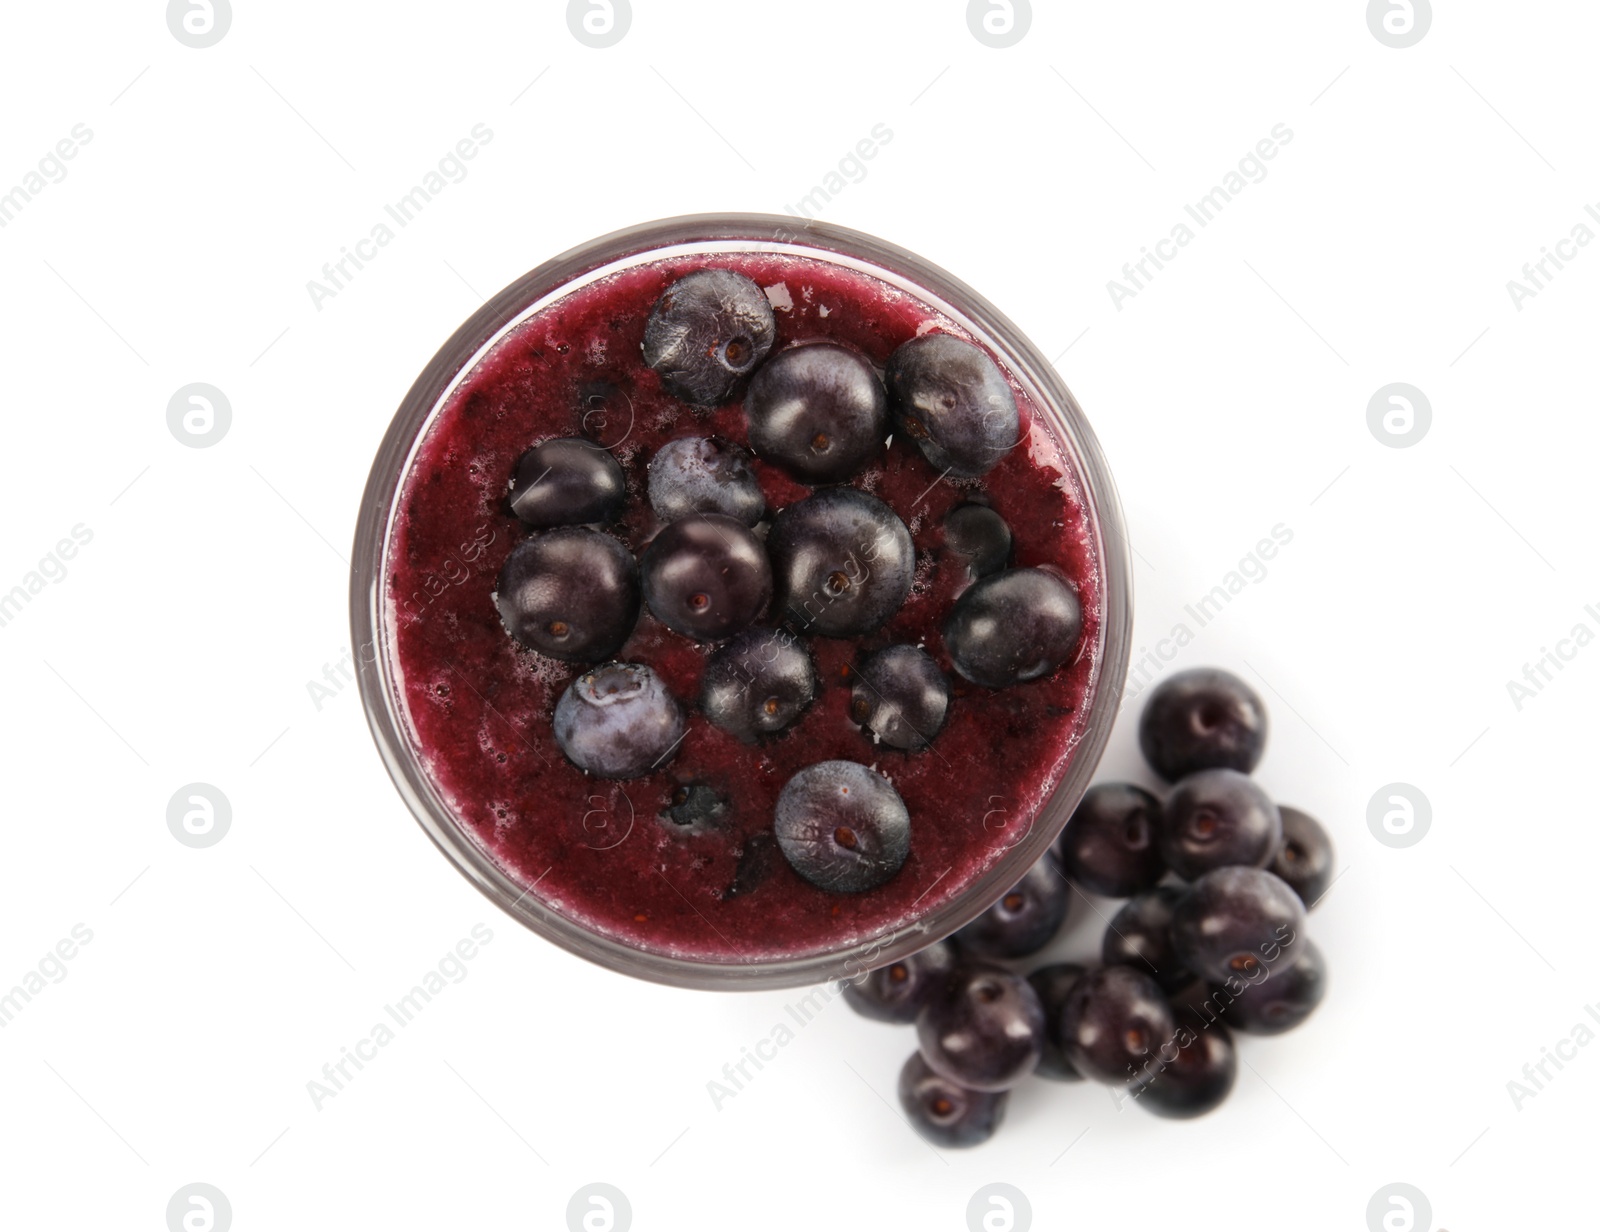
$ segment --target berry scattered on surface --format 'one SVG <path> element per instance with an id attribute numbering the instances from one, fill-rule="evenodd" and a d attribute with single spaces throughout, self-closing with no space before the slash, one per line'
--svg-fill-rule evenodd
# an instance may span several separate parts
<path id="1" fill-rule="evenodd" d="M 620 512 L 626 498 L 626 482 L 622 468 L 610 452 L 593 442 L 578 436 L 547 440 L 527 451 L 516 465 L 510 489 L 510 507 L 521 521 L 534 529 L 613 521 Z"/>
<path id="2" fill-rule="evenodd" d="M 642 345 L 643 362 L 658 372 L 665 390 L 693 405 L 713 406 L 728 402 L 743 382 L 768 354 L 776 337 L 776 322 L 771 304 L 760 287 L 747 276 L 728 269 L 710 268 L 692 272 L 672 284 L 657 302 L 646 323 Z"/>
<path id="3" fill-rule="evenodd" d="M 1175 1119 L 1190 1119 L 1206 1114 L 1221 1105 L 1235 1085 L 1238 1069 L 1237 1055 L 1231 1035 L 1223 1025 L 1215 1023 L 1199 1031 L 1186 1025 L 1179 1026 L 1172 1038 L 1164 1043 L 1147 1077 L 1135 1082 L 1131 1091 L 1140 1108 L 1159 1116 Z"/>
<path id="4" fill-rule="evenodd" d="M 1213 869 L 1234 865 L 1264 866 L 1270 862 L 1283 840 L 1279 810 L 1268 795 L 1248 776 L 1230 769 L 1199 770 L 1179 781 L 1167 799 L 1162 819 L 1161 852 L 1168 866 L 1180 877 L 1190 881 Z"/>
<path id="5" fill-rule="evenodd" d="M 615 654 L 627 640 L 636 625 L 640 601 L 639 572 L 633 556 L 621 542 L 607 534 L 590 528 L 568 527 L 537 533 L 521 541 L 509 554 L 499 575 L 494 600 L 506 631 L 521 644 L 558 660 L 581 663 L 602 661 Z"/>
<path id="6" fill-rule="evenodd" d="M 921 1053 L 932 1069 L 954 1082 L 973 1090 L 998 1091 L 1007 1089 L 1035 1068 L 1043 1047 L 1044 1013 L 1032 984 L 997 965 L 977 964 L 962 967 L 923 1009 L 916 1022 Z"/>
<path id="7" fill-rule="evenodd" d="M 959 478 L 981 476 L 995 466 L 1021 439 L 1020 418 L 1012 388 L 982 348 L 947 334 L 928 334 L 902 344 L 890 357 L 884 374 L 896 427 L 913 441 L 934 468 Z"/>
<path id="8" fill-rule="evenodd" d="M 642 554 L 640 568 L 643 599 L 654 616 L 677 633 L 701 641 L 722 640 L 746 628 L 764 613 L 772 596 L 772 575 L 766 549 L 748 526 L 722 514 L 695 514 L 668 525 L 653 538 Z"/>
<path id="9" fill-rule="evenodd" d="M 1262 968 L 1278 962 L 1281 952 L 1291 951 L 1305 929 L 1305 910 L 1297 894 L 1278 877 L 1260 868 L 1232 866 L 1213 870 L 1195 881 L 1173 911 L 1172 942 L 1180 961 L 1192 972 L 1219 984 L 1231 978 L 1257 978 Z"/>
<path id="10" fill-rule="evenodd" d="M 1076 650 L 1082 628 L 1081 606 L 1073 590 L 1053 573 L 1037 568 L 1009 569 L 981 579 L 962 594 L 945 621 L 942 634 L 956 671 L 969 681 L 990 688 L 1001 688 L 1043 677 L 1067 662 Z"/>
<path id="11" fill-rule="evenodd" d="M 846 1003 L 860 1015 L 876 1021 L 901 1024 L 913 1023 L 919 1012 L 943 987 L 955 971 L 957 963 L 957 951 L 948 941 L 939 941 L 903 959 L 842 982 L 841 987 Z"/>
<path id="12" fill-rule="evenodd" d="M 1062 1013 L 1068 995 L 1087 969 L 1080 964 L 1063 962 L 1050 964 L 1034 971 L 1026 977 L 1039 999 L 1044 1015 L 1044 1029 L 1041 1056 L 1034 1070 L 1039 1076 L 1058 1081 L 1081 1081 L 1082 1077 L 1067 1059 L 1062 1046 Z"/>
<path id="13" fill-rule="evenodd" d="M 563 753 L 579 768 L 603 779 L 626 779 L 640 777 L 667 764 L 685 735 L 683 710 L 651 668 L 640 664 L 610 663 L 580 674 L 569 686 L 557 704 L 554 716 L 554 736 Z"/>
<path id="14" fill-rule="evenodd" d="M 858 353 L 838 344 L 819 342 L 793 347 L 773 355 L 753 377 L 744 402 L 751 446 L 759 456 L 810 485 L 844 482 L 862 470 L 874 455 L 883 452 L 890 429 L 887 395 L 871 364 Z"/>
<path id="15" fill-rule="evenodd" d="M 878 741 L 895 749 L 912 750 L 926 748 L 944 725 L 950 698 L 949 682 L 931 656 L 918 647 L 897 643 L 872 654 L 852 671 L 851 717 Z"/>
<path id="16" fill-rule="evenodd" d="M 766 502 L 748 450 L 718 437 L 684 436 L 667 442 L 651 458 L 648 469 L 647 498 L 657 517 L 667 523 L 698 513 L 718 513 L 753 527 L 765 514 Z"/>
<path id="17" fill-rule="evenodd" d="M 1259 695 L 1238 677 L 1221 669 L 1199 668 L 1177 672 L 1156 687 L 1145 706 L 1139 722 L 1139 744 L 1148 763 L 1165 780 L 1171 783 L 1200 770 L 1224 768 L 1247 774 L 1254 770 L 1264 752 L 1268 729 L 1266 710 Z"/>
<path id="18" fill-rule="evenodd" d="M 1334 877 L 1334 854 L 1331 840 L 1323 826 L 1304 811 L 1280 805 L 1283 839 L 1267 867 L 1293 888 L 1310 910 L 1331 887 Z"/>
<path id="19" fill-rule="evenodd" d="M 976 1091 L 960 1086 L 933 1070 L 920 1053 L 914 1053 L 903 1066 L 898 1083 L 899 1100 L 909 1122 L 920 1135 L 936 1146 L 955 1148 L 973 1147 L 987 1141 L 1002 1122 L 1008 1099 L 1008 1091 Z"/>
<path id="20" fill-rule="evenodd" d="M 1154 796 L 1133 784 L 1110 782 L 1090 787 L 1067 823 L 1057 846 L 1062 865 L 1069 877 L 1088 892 L 1114 897 L 1128 897 L 1153 887 L 1167 870 L 1159 848 L 1162 806 Z"/>
<path id="21" fill-rule="evenodd" d="M 700 709 L 713 724 L 748 743 L 780 733 L 797 721 L 815 698 L 818 680 L 811 656 L 804 646 L 787 631 L 756 628 L 744 631 L 714 653 L 701 678 Z"/>
<path id="22" fill-rule="evenodd" d="M 1102 961 L 1108 965 L 1122 964 L 1149 975 L 1166 993 L 1181 988 L 1192 978 L 1178 959 L 1171 940 L 1171 925 L 1174 909 L 1186 891 L 1184 886 L 1162 885 L 1129 899 L 1110 921 L 1102 942 Z"/>
<path id="23" fill-rule="evenodd" d="M 1047 853 L 1021 879 L 987 910 L 954 935 L 960 949 L 985 958 L 1018 958 L 1037 953 L 1055 937 L 1067 915 L 1071 888 L 1056 866 L 1053 854 Z"/>
<path id="24" fill-rule="evenodd" d="M 856 636 L 876 630 L 899 610 L 911 588 L 915 551 L 905 523 L 881 500 L 851 487 L 827 488 L 784 508 L 775 516 L 767 541 L 780 608 L 789 622 L 802 633 L 838 638 Z"/>
<path id="25" fill-rule="evenodd" d="M 801 877 L 822 889 L 840 893 L 860 893 L 886 883 L 902 867 L 909 850 L 911 819 L 897 791 L 881 774 L 856 762 L 834 760 L 813 764 L 796 773 L 783 787 L 775 808 L 774 831 L 784 857 Z"/>
<path id="26" fill-rule="evenodd" d="M 1215 1003 L 1221 1007 L 1227 1022 L 1239 1031 L 1267 1035 L 1283 1033 L 1303 1023 L 1323 1000 L 1327 987 L 1326 965 L 1320 950 L 1307 938 L 1302 940 L 1277 962 L 1268 964 L 1253 977 L 1231 980 L 1212 994 Z"/>
<path id="27" fill-rule="evenodd" d="M 1087 1078 L 1107 1084 L 1124 1085 L 1136 1079 L 1146 1064 L 1172 1036 L 1175 1029 L 1174 1015 L 1160 986 L 1149 976 L 1127 966 L 1107 966 L 1090 971 L 1077 982 L 1066 999 L 1061 1018 L 1063 1051 L 1075 1070 Z"/>

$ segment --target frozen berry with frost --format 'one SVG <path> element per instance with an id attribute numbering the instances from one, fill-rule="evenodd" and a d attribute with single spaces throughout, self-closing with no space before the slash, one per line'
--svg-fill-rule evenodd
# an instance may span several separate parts
<path id="1" fill-rule="evenodd" d="M 580 674 L 569 686 L 557 704 L 554 716 L 554 736 L 563 753 L 578 767 L 600 778 L 623 779 L 641 777 L 666 764 L 676 752 L 685 732 L 683 709 L 650 667 L 640 664 L 610 663 Z"/>
<path id="2" fill-rule="evenodd" d="M 646 323 L 642 345 L 644 362 L 659 373 L 664 388 L 675 396 L 694 405 L 711 406 L 725 403 L 768 354 L 776 337 L 776 324 L 771 304 L 762 289 L 747 276 L 722 267 L 697 270 L 674 282 L 657 301 Z"/>
<path id="3" fill-rule="evenodd" d="M 677 836 L 696 835 L 719 829 L 728 809 L 728 802 L 708 784 L 697 782 L 675 784 L 669 794 L 660 816 L 667 830 Z"/>
<path id="4" fill-rule="evenodd" d="M 667 523 L 696 513 L 719 513 L 753 527 L 765 514 L 766 502 L 748 450 L 718 437 L 686 436 L 669 441 L 653 454 L 649 466 L 647 491 L 650 504 L 657 517 Z"/>

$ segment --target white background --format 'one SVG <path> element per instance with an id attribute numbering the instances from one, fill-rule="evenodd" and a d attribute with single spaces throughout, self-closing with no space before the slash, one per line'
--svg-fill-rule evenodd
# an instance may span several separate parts
<path id="1" fill-rule="evenodd" d="M 0 990 L 17 981 L 80 922 L 94 938 L 0 1033 L 5 1204 L 12 1227 L 161 1229 L 174 1191 L 200 1180 L 226 1193 L 240 1228 L 565 1228 L 568 1198 L 597 1179 L 626 1192 L 637 1228 L 963 1227 L 973 1192 L 997 1180 L 1024 1191 L 1037 1226 L 1366 1229 L 1368 1199 L 1394 1180 L 1421 1188 L 1442 1228 L 1556 1227 L 1589 1194 L 1600 1047 L 1586 1047 L 1518 1111 L 1505 1085 L 1600 1003 L 1593 951 L 1595 646 L 1517 710 L 1506 685 L 1600 604 L 1594 518 L 1596 245 L 1517 310 L 1505 285 L 1600 203 L 1591 70 L 1600 17 L 1592 4 L 1450 3 L 1405 51 L 1374 38 L 1360 3 L 1037 5 L 1027 37 L 1003 50 L 973 37 L 962 4 L 815 0 L 803 6 L 636 1 L 629 33 L 608 50 L 578 42 L 560 4 L 236 4 L 227 37 L 206 50 L 183 46 L 151 2 L 8 8 L 0 96 L 0 192 L 82 122 L 94 138 L 0 233 L 0 328 L 7 378 L 0 592 L 20 583 L 77 523 L 94 538 L 1 630 L 7 806 L 0 883 Z M 911 1035 L 829 1005 L 734 1099 L 715 1109 L 705 1084 L 771 1032 L 797 994 L 713 995 L 646 986 L 590 967 L 517 930 L 450 869 L 402 807 L 373 752 L 353 685 L 315 708 L 306 685 L 346 652 L 349 538 L 370 458 L 400 398 L 434 349 L 494 290 L 570 245 L 639 220 L 701 210 L 784 211 L 881 122 L 894 137 L 821 214 L 917 251 L 980 289 L 1058 361 L 1110 455 L 1137 550 L 1137 646 L 1152 646 L 1277 523 L 1294 540 L 1177 661 L 1228 665 L 1260 686 L 1275 720 L 1263 781 L 1329 823 L 1344 873 L 1312 921 L 1333 973 L 1330 1000 L 1300 1032 L 1243 1044 L 1240 1083 L 1225 1109 L 1198 1123 L 1164 1123 L 1089 1086 L 1027 1085 L 994 1142 L 974 1152 L 930 1151 L 889 1106 Z M 447 993 L 319 1112 L 305 1086 L 479 922 L 494 938 Z M 494 134 L 469 171 L 320 311 L 305 286 L 479 122 Z M 1280 123 L 1294 140 L 1144 291 L 1115 308 L 1105 286 Z M 1367 429 L 1368 398 L 1396 380 L 1426 391 L 1433 426 L 1414 448 L 1388 448 Z M 168 798 L 195 780 L 227 794 L 232 828 L 210 849 L 181 846 L 165 824 Z M 226 392 L 232 428 L 213 448 L 187 448 L 167 428 L 168 398 L 197 380 Z M 1368 799 L 1400 780 L 1432 802 L 1432 830 L 1413 848 L 1390 849 L 1367 829 Z M 1129 713 L 1102 773 L 1138 776 Z"/>

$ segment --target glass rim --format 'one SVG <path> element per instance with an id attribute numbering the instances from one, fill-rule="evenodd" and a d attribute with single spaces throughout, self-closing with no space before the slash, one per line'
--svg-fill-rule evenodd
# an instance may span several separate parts
<path id="1" fill-rule="evenodd" d="M 492 296 L 456 330 L 427 364 L 401 402 L 375 455 L 358 514 L 352 558 L 350 614 L 360 696 L 374 742 L 399 795 L 437 847 L 489 900 L 526 927 L 570 952 L 621 973 L 677 987 L 732 990 L 802 987 L 854 975 L 901 959 L 969 923 L 1002 896 L 1050 847 L 1091 782 L 1118 714 L 1131 647 L 1132 575 L 1126 532 L 1116 488 L 1091 426 L 1052 363 L 999 310 L 966 284 L 904 248 L 834 224 L 781 215 L 720 213 L 679 216 L 635 225 L 589 240 L 537 266 Z M 1076 470 L 1100 569 L 1100 647 L 1083 722 L 1061 777 L 1021 837 L 961 891 L 920 918 L 845 947 L 755 961 L 686 958 L 625 943 L 550 909 L 500 866 L 449 809 L 412 749 L 407 718 L 387 656 L 384 591 L 386 556 L 400 494 L 421 438 L 458 383 L 520 322 L 577 285 L 659 251 L 662 256 L 694 250 L 790 253 L 856 268 L 901 288 L 970 331 L 995 350 L 1033 401 Z"/>

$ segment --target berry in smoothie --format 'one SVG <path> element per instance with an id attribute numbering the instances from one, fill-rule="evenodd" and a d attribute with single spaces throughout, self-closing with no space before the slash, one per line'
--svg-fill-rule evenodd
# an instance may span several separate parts
<path id="1" fill-rule="evenodd" d="M 708 407 L 727 401 L 771 350 L 777 331 L 771 303 L 760 287 L 747 276 L 723 267 L 698 270 L 676 281 L 656 303 L 645 326 L 642 344 L 643 361 L 659 374 L 664 389 L 687 402 Z"/>
<path id="2" fill-rule="evenodd" d="M 838 483 L 854 477 L 875 454 L 883 450 L 890 431 L 887 394 L 868 360 L 857 353 L 837 344 L 818 342 L 778 352 L 755 374 L 745 401 L 752 447 L 759 455 L 803 482 L 814 484 Z"/>

